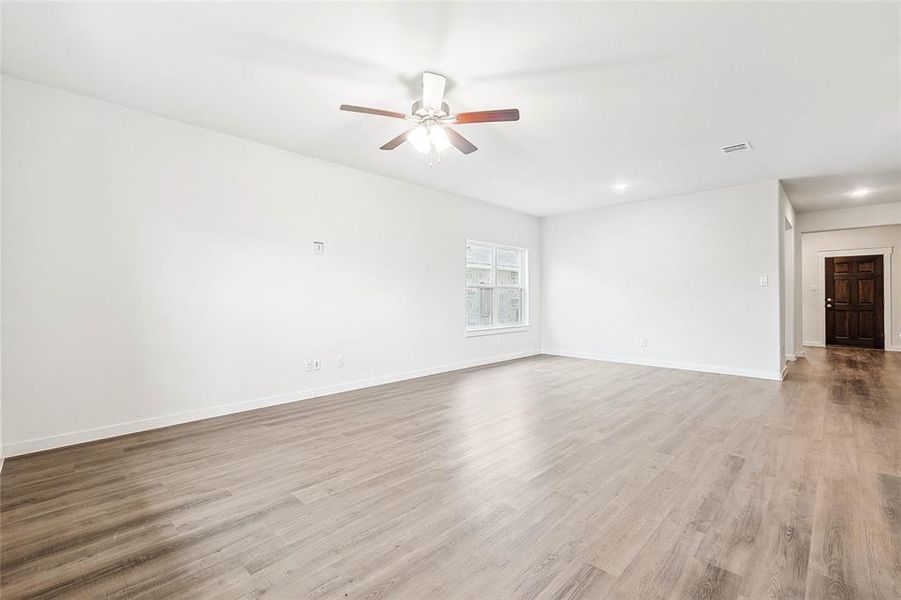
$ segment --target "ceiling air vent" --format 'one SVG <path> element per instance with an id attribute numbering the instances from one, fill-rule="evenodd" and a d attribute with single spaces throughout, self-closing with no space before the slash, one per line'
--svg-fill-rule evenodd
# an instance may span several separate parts
<path id="1" fill-rule="evenodd" d="M 751 150 L 752 148 L 748 141 L 738 143 L 725 146 L 721 148 L 722 152 L 726 154 Z"/>

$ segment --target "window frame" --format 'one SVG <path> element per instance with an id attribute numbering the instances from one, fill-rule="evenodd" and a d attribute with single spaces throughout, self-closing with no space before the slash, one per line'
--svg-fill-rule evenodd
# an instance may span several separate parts
<path id="1" fill-rule="evenodd" d="M 464 333 L 466 337 L 470 337 L 526 331 L 530 329 L 529 304 L 529 249 L 525 248 L 504 244 L 467 239 L 464 248 L 463 281 L 464 279 L 463 310 Z M 468 262 L 467 251 L 470 244 L 492 248 L 491 286 L 471 286 L 467 277 L 467 268 Z M 467 317 L 467 292 L 470 287 L 490 287 L 492 291 L 492 304 L 491 325 L 470 326 Z M 516 324 L 498 324 L 499 292 L 503 288 L 518 289 L 522 290 L 521 322 Z M 516 286 L 508 285 L 499 285 L 497 278 L 497 253 L 498 249 L 517 252 L 520 257 L 520 285 Z"/>

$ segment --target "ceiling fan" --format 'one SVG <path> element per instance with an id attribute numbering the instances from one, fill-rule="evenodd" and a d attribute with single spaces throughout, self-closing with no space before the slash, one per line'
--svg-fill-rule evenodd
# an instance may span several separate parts
<path id="1" fill-rule="evenodd" d="M 341 105 L 340 110 L 402 119 L 416 123 L 414 127 L 402 133 L 382 146 L 380 150 L 393 150 L 406 141 L 410 142 L 417 151 L 430 156 L 430 165 L 440 161 L 439 154 L 452 146 L 464 154 L 470 154 L 478 148 L 459 133 L 449 127 L 449 125 L 509 121 L 519 121 L 519 109 L 511 109 L 480 111 L 452 114 L 448 106 L 444 101 L 445 77 L 431 72 L 423 72 L 422 98 L 414 103 L 409 114 L 351 105 Z"/>

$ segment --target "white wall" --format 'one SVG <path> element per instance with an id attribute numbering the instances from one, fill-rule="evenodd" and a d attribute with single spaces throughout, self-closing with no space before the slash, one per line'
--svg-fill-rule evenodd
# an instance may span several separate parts
<path id="1" fill-rule="evenodd" d="M 798 299 L 800 295 L 800 235 L 797 230 L 797 215 L 789 198 L 780 183 L 779 188 L 779 200 L 783 218 L 781 223 L 782 235 L 780 251 L 782 255 L 780 288 L 782 292 L 780 305 L 782 313 L 782 344 L 784 359 L 795 360 L 799 350 L 801 335 L 800 317 L 801 313 Z"/>
<path id="2" fill-rule="evenodd" d="M 546 218 L 542 225 L 543 263 L 542 349 L 549 353 L 704 370 L 779 379 L 782 366 L 780 343 L 780 242 L 783 232 L 777 181 L 761 183 L 639 203 L 633 203 Z M 759 286 L 760 276 L 768 276 L 769 286 Z M 647 348 L 640 348 L 641 338 L 649 340 Z"/>
<path id="3" fill-rule="evenodd" d="M 536 353 L 539 349 L 539 220 L 479 202 L 347 168 L 11 78 L 3 79 L 2 319 L 4 443 L 13 454 L 299 398 L 397 378 Z M 464 249 L 467 237 L 526 247 L 531 251 L 531 331 L 493 336 L 464 338 Z M 324 362 L 321 372 L 304 373 L 303 360 L 318 357 Z M 311 241 L 325 241 L 325 256 L 312 255 Z M 336 355 L 345 355 L 346 367 L 336 368 Z"/>
<path id="4" fill-rule="evenodd" d="M 803 338 L 805 345 L 816 346 L 825 344 L 823 324 L 820 322 L 823 293 L 820 288 L 818 252 L 827 251 L 893 247 L 892 264 L 891 310 L 892 336 L 885 341 L 887 347 L 901 348 L 901 287 L 901 225 L 809 233 L 802 234 L 802 270 L 804 286 L 803 297 Z"/>
<path id="5" fill-rule="evenodd" d="M 0 344 L 0 471 L 2 471 L 5 456 L 2 433 L 3 429 L 2 420 L 3 408 L 2 395 L 2 344 Z M 2 248 L 2 148 L 0 148 L 0 248 Z M 0 250 L 0 306 L 2 306 L 2 250 Z M 0 114 L 2 114 L 2 78 L 0 76 Z M 2 339 L 2 311 L 0 311 L 0 339 Z M 2 123 L 0 123 L 0 146 L 2 146 Z M 2 59 L 0 59 L 0 64 L 2 64 Z M 3 10 L 0 10 L 1 15 Z"/>
<path id="6" fill-rule="evenodd" d="M 843 209 L 836 209 L 808 212 L 799 214 L 799 230 L 804 233 L 816 231 L 822 231 L 901 224 L 901 202 L 894 202 L 885 204 L 867 205 Z"/>

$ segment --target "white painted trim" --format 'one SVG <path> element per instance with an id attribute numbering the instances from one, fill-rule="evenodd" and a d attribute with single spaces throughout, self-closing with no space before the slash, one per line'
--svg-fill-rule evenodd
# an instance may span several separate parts
<path id="1" fill-rule="evenodd" d="M 494 335 L 510 333 L 525 332 L 531 329 L 531 325 L 525 324 L 527 325 L 503 326 L 498 326 L 467 330 L 465 333 L 465 337 L 475 337 L 487 335 Z"/>
<path id="2" fill-rule="evenodd" d="M 310 389 L 286 394 L 180 412 L 167 415 L 136 420 L 46 437 L 15 442 L 4 445 L 4 455 L 14 456 L 66 446 L 88 442 L 191 422 L 241 412 L 307 399 L 314 397 L 314 390 Z"/>
<path id="3" fill-rule="evenodd" d="M 340 384 L 307 389 L 258 399 L 233 403 L 126 422 L 52 436 L 10 443 L 4 446 L 4 456 L 9 457 L 135 433 L 180 424 L 325 396 L 333 394 L 452 371 L 538 355 L 538 350 L 508 354 L 398 373 Z"/>
<path id="4" fill-rule="evenodd" d="M 887 352 L 888 351 L 897 352 L 901 352 L 901 346 L 896 346 L 898 345 L 894 346 L 886 347 Z"/>
<path id="5" fill-rule="evenodd" d="M 818 331 L 821 342 L 806 345 L 817 345 L 825 347 L 825 322 L 826 310 L 823 296 L 825 292 L 825 257 L 881 255 L 884 257 L 883 276 L 884 332 L 884 345 L 887 350 L 893 340 L 892 333 L 892 261 L 893 247 L 884 247 L 882 248 L 866 248 L 818 251 L 817 256 L 819 289 L 821 293 L 818 314 Z"/>
<path id="6" fill-rule="evenodd" d="M 549 349 L 542 349 L 542 354 L 607 362 L 629 364 L 674 369 L 747 377 L 779 381 L 782 377 L 780 371 L 772 371 L 725 367 L 721 366 L 678 362 L 674 361 L 662 361 L 619 356 L 602 355 Z"/>
<path id="7" fill-rule="evenodd" d="M 539 350 L 530 350 L 487 358 L 416 370 L 339 384 L 335 384 L 316 388 L 315 393 L 316 397 L 320 397 L 343 392 L 356 390 L 389 383 L 393 383 L 432 375 L 492 364 L 539 355 Z"/>

